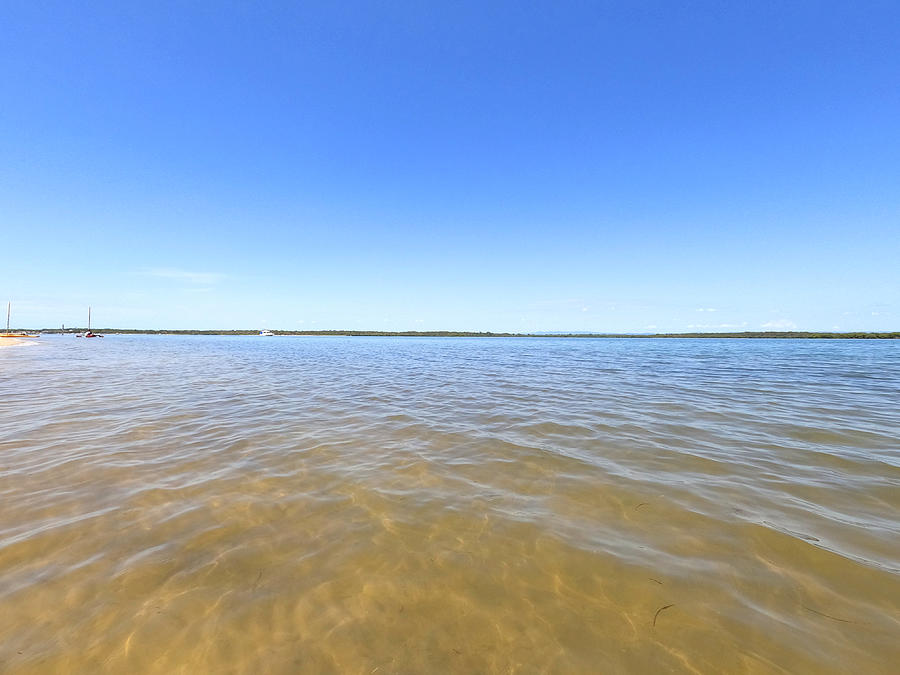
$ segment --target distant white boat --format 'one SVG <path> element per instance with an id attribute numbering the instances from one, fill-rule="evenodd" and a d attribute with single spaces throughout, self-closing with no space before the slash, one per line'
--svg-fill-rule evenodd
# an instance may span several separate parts
<path id="1" fill-rule="evenodd" d="M 271 330 L 265 329 L 266 330 L 261 330 L 259 333 L 260 336 L 274 336 L 274 334 Z"/>

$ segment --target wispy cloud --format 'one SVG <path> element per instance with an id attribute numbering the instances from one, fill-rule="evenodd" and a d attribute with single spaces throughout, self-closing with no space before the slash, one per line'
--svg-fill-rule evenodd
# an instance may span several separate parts
<path id="1" fill-rule="evenodd" d="M 704 324 L 690 324 L 686 327 L 690 329 L 731 329 L 744 328 L 747 326 L 747 322 L 743 322 L 739 324 L 737 323 Z"/>
<path id="2" fill-rule="evenodd" d="M 775 330 L 795 330 L 797 327 L 794 322 L 786 319 L 780 319 L 767 322 L 761 325 L 761 328 Z"/>
<path id="3" fill-rule="evenodd" d="M 718 310 L 715 308 L 698 308 L 694 311 L 699 312 L 715 312 Z"/>
<path id="4" fill-rule="evenodd" d="M 143 271 L 144 275 L 160 278 L 168 279 L 206 286 L 215 284 L 221 281 L 225 278 L 225 274 L 215 273 L 190 271 L 173 268 L 150 268 Z"/>

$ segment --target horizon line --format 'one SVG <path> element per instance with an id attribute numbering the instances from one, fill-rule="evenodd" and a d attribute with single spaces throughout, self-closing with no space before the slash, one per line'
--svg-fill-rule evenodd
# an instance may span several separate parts
<path id="1" fill-rule="evenodd" d="M 835 337 L 876 336 L 880 338 L 900 338 L 900 331 L 884 330 L 813 331 L 803 330 L 770 331 L 672 332 L 607 332 L 585 331 L 536 331 L 526 332 L 447 330 L 389 330 L 331 329 L 301 330 L 262 329 L 271 331 L 275 336 L 365 336 L 480 337 L 591 337 L 605 338 L 691 337 Z M 173 329 L 119 328 L 92 328 L 93 332 L 103 332 L 111 334 L 133 334 L 156 335 L 160 334 L 191 335 L 253 336 L 260 334 L 261 329 Z M 85 331 L 85 327 L 64 328 L 14 329 L 19 331 L 66 335 Z"/>

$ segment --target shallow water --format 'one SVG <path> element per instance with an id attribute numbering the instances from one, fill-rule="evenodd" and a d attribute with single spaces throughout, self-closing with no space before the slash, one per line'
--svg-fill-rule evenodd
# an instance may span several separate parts
<path id="1" fill-rule="evenodd" d="M 900 341 L 493 339 L 110 336 L 101 341 L 45 336 L 37 344 L 0 350 L 0 671 L 6 673 L 109 672 L 177 673 L 666 672 L 895 672 L 900 653 Z"/>

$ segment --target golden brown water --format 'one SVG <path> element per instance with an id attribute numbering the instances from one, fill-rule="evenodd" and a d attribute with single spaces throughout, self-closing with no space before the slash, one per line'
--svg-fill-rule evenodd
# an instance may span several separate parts
<path id="1" fill-rule="evenodd" d="M 33 346 L 0 349 L 0 649 L 0 673 L 508 673 L 513 672 L 890 673 L 900 661 L 900 423 L 900 342 L 835 341 L 112 337 L 93 341 L 46 337 Z"/>

